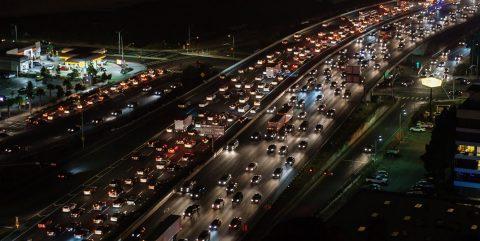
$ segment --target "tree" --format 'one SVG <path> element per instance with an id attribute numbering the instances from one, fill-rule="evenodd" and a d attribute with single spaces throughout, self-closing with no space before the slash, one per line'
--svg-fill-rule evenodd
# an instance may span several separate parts
<path id="1" fill-rule="evenodd" d="M 112 78 L 112 74 L 107 74 L 104 70 L 101 76 L 100 75 L 100 80 L 103 82 L 105 82 L 111 79 Z"/>
<path id="2" fill-rule="evenodd" d="M 79 83 L 77 83 L 74 88 L 75 91 L 78 92 L 79 92 L 86 89 L 85 86 Z"/>
<path id="3" fill-rule="evenodd" d="M 88 75 L 93 78 L 98 74 L 98 70 L 96 69 L 95 68 L 92 63 L 90 63 L 87 68 L 87 70 L 86 70 Z"/>
<path id="4" fill-rule="evenodd" d="M 57 94 L 57 98 L 59 98 L 59 99 L 63 97 L 64 97 L 65 93 L 65 92 L 62 86 L 58 85 L 56 85 L 57 92 L 56 96 Z"/>
<path id="5" fill-rule="evenodd" d="M 16 98 L 7 98 L 5 102 L 5 104 L 7 107 L 7 112 L 9 117 L 10 117 L 10 113 L 11 115 L 10 110 L 11 106 L 15 104 L 17 102 Z"/>
<path id="6" fill-rule="evenodd" d="M 59 76 L 61 71 L 60 65 L 57 65 L 55 69 L 56 75 Z"/>
<path id="7" fill-rule="evenodd" d="M 14 102 L 18 104 L 19 109 L 20 111 L 23 104 L 24 104 L 24 100 L 23 97 L 19 96 L 16 97 Z"/>
<path id="8" fill-rule="evenodd" d="M 49 83 L 48 82 L 47 86 L 46 86 L 49 91 L 49 98 L 53 97 L 52 96 L 52 90 L 54 90 L 56 88 L 53 84 Z"/>
<path id="9" fill-rule="evenodd" d="M 25 94 L 28 98 L 29 110 L 30 114 L 32 110 L 31 111 L 31 106 L 33 99 L 34 93 L 34 89 L 33 85 L 31 81 L 28 81 L 27 84 L 25 91 Z"/>
<path id="10" fill-rule="evenodd" d="M 71 80 L 77 79 L 80 75 L 79 71 L 78 70 L 74 68 L 71 72 L 67 74 L 68 78 Z"/>
<path id="11" fill-rule="evenodd" d="M 42 98 L 45 94 L 45 90 L 44 89 L 39 87 L 40 88 L 36 88 L 36 92 L 35 95 L 39 97 L 40 101 L 40 104 L 42 104 Z"/>
<path id="12" fill-rule="evenodd" d="M 49 72 L 45 66 L 44 65 L 41 69 L 40 74 L 40 76 L 44 77 L 42 78 L 46 78 L 50 77 L 50 73 Z"/>
<path id="13" fill-rule="evenodd" d="M 424 167 L 428 173 L 432 175 L 438 183 L 446 182 L 446 170 L 450 167 L 456 151 L 455 138 L 456 107 L 451 107 L 453 108 L 443 110 L 441 114 L 435 119 L 435 126 L 432 131 L 430 142 L 425 146 L 426 152 L 420 157 L 424 163 Z"/>
<path id="14" fill-rule="evenodd" d="M 66 90 L 71 89 L 72 89 L 72 85 L 70 81 L 71 80 L 66 79 L 62 82 L 64 83 L 62 83 Z"/>

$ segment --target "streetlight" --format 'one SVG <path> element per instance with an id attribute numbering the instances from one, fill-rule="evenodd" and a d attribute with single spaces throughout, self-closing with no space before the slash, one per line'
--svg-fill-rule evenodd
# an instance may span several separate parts
<path id="1" fill-rule="evenodd" d="M 376 139 L 374 145 L 374 153 L 373 160 L 375 163 L 376 159 L 377 153 L 378 144 L 383 141 L 383 139 L 381 135 L 379 135 Z"/>
<path id="2" fill-rule="evenodd" d="M 432 113 L 432 94 L 433 88 L 438 87 L 442 85 L 442 80 L 434 77 L 427 77 L 425 78 L 421 78 L 420 80 L 423 86 L 429 87 L 430 88 L 429 103 L 430 119 L 431 121 L 433 116 Z"/>
<path id="3" fill-rule="evenodd" d="M 232 38 L 232 49 L 231 47 L 233 59 L 235 59 L 235 36 L 232 34 L 230 34 L 226 37 L 231 38 Z"/>
<path id="4" fill-rule="evenodd" d="M 407 113 L 405 109 L 403 109 L 399 114 L 399 131 L 400 139 L 401 139 L 403 135 L 402 122 L 402 116 L 407 116 Z"/>

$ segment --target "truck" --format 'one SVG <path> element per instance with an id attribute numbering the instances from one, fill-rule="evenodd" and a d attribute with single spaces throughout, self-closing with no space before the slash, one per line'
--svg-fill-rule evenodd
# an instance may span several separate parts
<path id="1" fill-rule="evenodd" d="M 270 130 L 278 131 L 279 130 L 287 123 L 286 119 L 286 115 L 276 114 L 275 116 L 270 119 L 267 123 L 267 129 Z"/>
<path id="2" fill-rule="evenodd" d="M 155 229 L 155 233 L 153 233 L 152 237 L 156 237 L 157 238 L 151 240 L 160 241 L 166 241 L 175 240 L 176 236 L 181 229 L 181 216 L 177 215 L 170 215 L 164 219 Z"/>
<path id="3" fill-rule="evenodd" d="M 361 83 L 363 82 L 363 78 L 361 76 L 361 67 L 357 65 L 353 66 L 351 65 L 346 67 L 344 72 L 346 75 L 346 82 L 351 83 Z"/>
<path id="4" fill-rule="evenodd" d="M 281 109 L 278 110 L 276 115 L 271 118 L 267 123 L 267 129 L 270 130 L 279 131 L 284 125 L 290 121 L 293 116 L 293 107 L 288 105 L 284 105 Z"/>
<path id="5" fill-rule="evenodd" d="M 174 122 L 175 130 L 178 131 L 185 131 L 192 123 L 192 115 L 188 115 L 180 118 L 175 119 Z"/>

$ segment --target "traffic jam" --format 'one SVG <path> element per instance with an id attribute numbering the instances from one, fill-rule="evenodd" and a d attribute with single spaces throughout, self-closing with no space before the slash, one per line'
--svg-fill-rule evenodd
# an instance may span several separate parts
<path id="1" fill-rule="evenodd" d="M 295 168 L 306 161 L 306 157 L 326 139 L 325 133 L 330 132 L 336 119 L 346 114 L 350 101 L 361 99 L 365 82 L 376 81 L 390 61 L 426 38 L 473 15 L 477 10 L 476 6 L 462 9 L 448 8 L 459 19 L 446 22 L 444 18 L 430 11 L 415 13 L 394 23 L 387 24 L 375 31 L 369 33 L 369 27 L 411 10 L 415 5 L 409 4 L 398 7 L 380 6 L 369 12 L 355 17 L 343 17 L 335 24 L 322 26 L 320 32 L 307 36 L 295 34 L 291 40 L 282 41 L 282 46 L 258 60 L 253 65 L 237 70 L 235 74 L 221 76 L 220 88 L 210 93 L 204 93 L 199 100 L 179 104 L 178 108 L 183 110 L 184 116 L 176 119 L 174 124 L 133 152 L 93 182 L 85 184 L 81 190 L 40 221 L 26 237 L 35 240 L 53 239 L 58 240 L 100 240 L 116 232 L 121 223 L 155 196 L 157 191 L 165 186 L 184 170 L 204 162 L 217 136 L 226 133 L 235 121 L 246 122 L 251 119 L 258 118 L 253 126 L 225 146 L 225 150 L 206 166 L 193 178 L 182 182 L 162 208 L 163 215 L 174 213 L 183 216 L 182 229 L 178 236 L 201 240 L 209 240 L 215 235 L 218 240 L 232 239 L 236 234 L 235 230 L 245 229 L 245 225 L 280 186 L 284 189 L 296 174 Z M 330 47 L 341 45 L 348 37 L 365 34 L 326 60 L 322 64 L 303 75 L 271 104 L 261 102 L 287 79 L 296 77 L 297 69 Z M 152 232 L 148 220 L 129 237 L 135 240 L 147 239 Z M 88 106 L 88 102 L 81 102 L 82 108 Z M 60 110 L 51 115 L 56 118 Z M 219 163 L 225 160 L 235 163 Z M 129 82 L 125 86 L 134 85 Z"/>

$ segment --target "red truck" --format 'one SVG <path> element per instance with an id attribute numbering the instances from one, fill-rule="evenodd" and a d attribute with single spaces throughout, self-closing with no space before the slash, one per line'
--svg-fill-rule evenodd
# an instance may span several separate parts
<path id="1" fill-rule="evenodd" d="M 275 116 L 270 119 L 267 123 L 267 129 L 270 130 L 279 131 L 284 125 L 290 121 L 293 115 L 293 107 L 288 105 L 283 106 L 280 110 L 279 110 Z"/>

